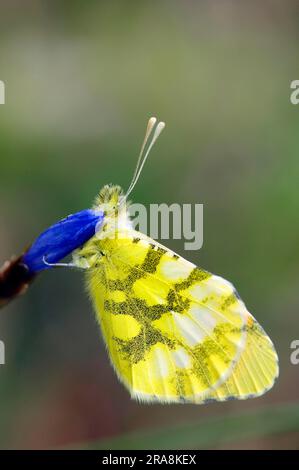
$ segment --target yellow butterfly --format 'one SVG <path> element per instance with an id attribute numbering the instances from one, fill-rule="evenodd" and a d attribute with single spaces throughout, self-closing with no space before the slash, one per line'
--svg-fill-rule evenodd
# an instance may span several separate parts
<path id="1" fill-rule="evenodd" d="M 128 211 L 127 198 L 135 185 L 151 148 L 164 127 L 164 123 L 156 123 L 156 119 L 151 117 L 132 182 L 125 196 L 119 186 L 107 185 L 102 188 L 93 208 L 104 212 L 104 222 L 95 236 L 73 253 L 73 265 L 86 269 L 87 285 L 112 363 L 119 378 L 129 390 L 132 397 L 142 401 L 206 403 L 215 400 L 244 399 L 261 395 L 271 388 L 278 373 L 278 358 L 272 343 L 262 328 L 248 311 L 231 283 L 198 267 L 141 233 L 133 230 Z M 146 152 L 144 150 L 155 127 L 154 133 Z"/>

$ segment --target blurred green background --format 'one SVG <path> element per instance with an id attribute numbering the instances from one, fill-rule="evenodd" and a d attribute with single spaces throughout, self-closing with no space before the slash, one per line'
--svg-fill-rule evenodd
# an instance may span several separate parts
<path id="1" fill-rule="evenodd" d="M 0 448 L 101 447 L 138 448 L 299 448 L 299 367 L 290 364 L 290 342 L 299 338 L 298 301 L 299 226 L 298 213 L 299 141 L 298 126 L 299 108 L 290 104 L 290 82 L 298 77 L 299 2 L 271 0 L 263 2 L 164 0 L 157 2 L 5 0 L 0 6 L 0 79 L 6 83 L 6 104 L 0 107 L 0 262 L 22 251 L 46 227 L 66 215 L 90 206 L 101 185 L 111 182 L 127 187 L 132 174 L 147 119 L 153 114 L 166 121 L 167 127 L 146 166 L 131 199 L 141 203 L 204 203 L 204 246 L 199 252 L 184 252 L 183 241 L 170 241 L 168 245 L 195 263 L 232 281 L 253 313 L 271 336 L 280 357 L 281 376 L 273 389 L 263 397 L 248 401 L 204 405 L 146 405 L 133 402 L 112 371 L 79 271 L 53 270 L 41 276 L 27 294 L 0 312 L 0 339 L 6 343 L 6 364 L 0 367 Z"/>

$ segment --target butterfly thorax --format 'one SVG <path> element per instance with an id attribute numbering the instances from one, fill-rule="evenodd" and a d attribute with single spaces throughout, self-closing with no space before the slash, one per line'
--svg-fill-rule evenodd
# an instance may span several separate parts
<path id="1" fill-rule="evenodd" d="M 90 268 L 98 266 L 104 256 L 106 256 L 107 248 L 111 243 L 109 242 L 117 237 L 120 230 L 132 229 L 132 225 L 128 210 L 129 203 L 126 202 L 125 196 L 121 187 L 117 185 L 105 185 L 101 190 L 96 198 L 92 210 L 103 213 L 104 219 L 100 226 L 96 230 L 95 234 L 84 246 L 73 253 L 73 260 L 75 265 L 81 268 Z"/>

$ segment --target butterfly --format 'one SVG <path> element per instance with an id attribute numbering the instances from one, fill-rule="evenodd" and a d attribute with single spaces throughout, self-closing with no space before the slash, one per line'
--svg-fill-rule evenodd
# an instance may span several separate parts
<path id="1" fill-rule="evenodd" d="M 133 179 L 125 195 L 119 186 L 111 185 L 104 186 L 95 200 L 93 212 L 103 216 L 94 236 L 73 252 L 71 265 L 85 270 L 86 283 L 111 361 L 117 375 L 133 397 L 140 401 L 170 403 L 203 403 L 256 397 L 261 395 L 271 388 L 278 375 L 278 358 L 270 338 L 248 310 L 231 283 L 220 277 L 200 268 L 144 234 L 134 230 L 130 219 L 128 197 L 136 183 L 151 149 L 165 125 L 152 117 L 149 121 Z"/>

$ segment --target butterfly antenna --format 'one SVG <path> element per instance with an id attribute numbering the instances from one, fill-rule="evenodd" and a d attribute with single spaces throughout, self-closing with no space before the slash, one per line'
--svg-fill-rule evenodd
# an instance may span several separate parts
<path id="1" fill-rule="evenodd" d="M 138 158 L 133 177 L 132 178 L 131 183 L 127 191 L 127 194 L 130 189 L 136 177 L 142 158 L 147 142 L 156 123 L 157 119 L 155 117 L 151 117 L 148 122 L 146 131 L 144 139 L 141 148 Z"/>
<path id="2" fill-rule="evenodd" d="M 150 137 L 157 121 L 155 117 L 149 119 L 145 135 L 134 173 L 132 180 L 124 198 L 125 201 L 134 188 L 138 180 L 144 165 L 150 152 L 152 148 L 165 126 L 165 122 L 159 122 L 156 127 L 153 135 L 150 141 L 149 140 Z M 148 141 L 149 143 L 146 151 L 145 151 Z"/>

